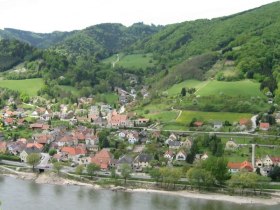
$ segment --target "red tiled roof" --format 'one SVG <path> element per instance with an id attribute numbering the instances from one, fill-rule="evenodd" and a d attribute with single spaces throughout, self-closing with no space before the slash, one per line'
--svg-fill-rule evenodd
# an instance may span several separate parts
<path id="1" fill-rule="evenodd" d="M 203 122 L 199 121 L 195 121 L 197 122 L 194 122 L 194 125 L 197 127 L 199 127 L 203 125 Z"/>
<path id="2" fill-rule="evenodd" d="M 260 128 L 268 129 L 270 126 L 270 124 L 268 123 L 260 123 Z"/>
<path id="3" fill-rule="evenodd" d="M 234 169 L 238 169 L 240 170 L 245 169 L 251 172 L 253 171 L 253 168 L 251 163 L 247 161 L 243 161 L 242 163 L 236 162 L 229 162 L 227 166 L 229 167 L 227 168 Z"/>
<path id="4" fill-rule="evenodd" d="M 29 143 L 25 146 L 28 148 L 36 147 L 37 149 L 41 150 L 43 147 L 43 145 L 38 143 Z"/>
<path id="5" fill-rule="evenodd" d="M 63 147 L 61 150 L 61 152 L 63 152 L 73 156 L 74 155 L 84 155 L 86 154 L 86 150 L 82 148 L 67 147 Z"/>
<path id="6" fill-rule="evenodd" d="M 102 150 L 98 152 L 91 158 L 91 162 L 95 164 L 100 166 L 101 169 L 108 169 L 112 158 L 111 159 L 111 155 L 109 151 L 105 149 L 102 149 Z"/>
<path id="7" fill-rule="evenodd" d="M 0 149 L 6 149 L 7 145 L 7 143 L 3 141 L 0 141 Z"/>
<path id="8" fill-rule="evenodd" d="M 249 119 L 243 118 L 239 120 L 239 124 L 242 125 L 246 125 L 251 121 Z"/>
<path id="9" fill-rule="evenodd" d="M 6 118 L 5 121 L 6 123 L 11 124 L 12 124 L 14 120 L 12 119 L 14 118 Z"/>
<path id="10" fill-rule="evenodd" d="M 270 157 L 270 159 L 271 159 L 273 163 L 279 163 L 280 161 L 280 157 Z"/>

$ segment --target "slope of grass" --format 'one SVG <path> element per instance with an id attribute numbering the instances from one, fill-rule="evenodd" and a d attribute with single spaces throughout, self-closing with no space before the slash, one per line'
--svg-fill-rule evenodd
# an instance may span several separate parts
<path id="1" fill-rule="evenodd" d="M 197 90 L 202 87 L 208 83 L 208 81 L 189 80 L 186 80 L 186 81 L 173 85 L 172 87 L 166 90 L 166 92 L 167 92 L 169 96 L 173 96 L 178 95 L 181 93 L 182 88 L 195 88 Z"/>
<path id="2" fill-rule="evenodd" d="M 140 68 L 145 69 L 145 68 L 154 66 L 152 56 L 152 54 L 135 54 L 125 55 L 121 53 L 120 55 L 119 53 L 119 62 L 116 63 L 116 66 L 121 66 L 125 68 L 130 68 L 135 69 L 135 68 L 139 69 Z M 102 61 L 104 63 L 111 64 L 117 60 L 117 55 L 114 55 Z"/>
<path id="3" fill-rule="evenodd" d="M 30 96 L 35 96 L 37 95 L 37 91 L 41 89 L 43 86 L 43 80 L 39 78 L 34 79 L 18 80 L 1 80 L 0 83 L 0 87 L 6 88 L 14 90 L 21 92 L 25 92 L 26 93 Z"/>
<path id="4" fill-rule="evenodd" d="M 192 119 L 195 118 L 199 120 L 206 121 L 224 121 L 226 120 L 232 123 L 234 122 L 238 122 L 241 118 L 247 118 L 247 119 L 252 117 L 252 114 L 243 113 L 239 113 L 221 112 L 209 112 L 191 111 L 183 111 L 181 115 L 176 121 L 176 122 L 183 123 L 187 123 L 191 122 Z"/>
<path id="5" fill-rule="evenodd" d="M 249 96 L 247 97 L 255 96 L 264 97 L 264 94 L 259 90 L 260 84 L 256 82 L 250 81 L 252 80 L 246 80 L 230 82 L 218 81 L 214 80 L 210 82 L 205 86 L 197 91 L 197 95 L 203 96 L 216 95 L 223 95 L 221 94 L 232 96 Z"/>

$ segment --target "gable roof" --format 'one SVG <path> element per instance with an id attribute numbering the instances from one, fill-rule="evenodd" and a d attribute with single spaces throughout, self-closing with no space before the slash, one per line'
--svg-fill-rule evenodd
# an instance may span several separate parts
<path id="1" fill-rule="evenodd" d="M 79 155 L 84 155 L 86 154 L 86 150 L 82 148 L 78 147 L 74 148 L 75 147 L 62 147 L 61 152 L 67 153 L 68 154 L 72 156 Z"/>
<path id="2" fill-rule="evenodd" d="M 229 162 L 227 165 L 229 169 L 238 169 L 240 170 L 245 169 L 251 172 L 253 171 L 253 167 L 251 163 L 247 161 L 242 161 L 244 162 L 239 163 L 241 162 Z"/>
<path id="3" fill-rule="evenodd" d="M 101 169 L 108 169 L 109 167 L 110 161 L 111 163 L 112 156 L 110 152 L 106 149 L 103 149 L 98 152 L 91 158 L 91 162 L 95 164 L 100 166 Z"/>

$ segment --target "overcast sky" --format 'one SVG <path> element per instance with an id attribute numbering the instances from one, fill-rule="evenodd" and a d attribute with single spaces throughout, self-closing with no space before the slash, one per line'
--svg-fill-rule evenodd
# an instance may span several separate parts
<path id="1" fill-rule="evenodd" d="M 260 6 L 277 0 L 0 0 L 0 28 L 13 28 L 38 32 L 67 31 L 85 28 L 89 26 L 101 23 L 121 23 L 128 26 L 136 22 L 143 22 L 147 24 L 159 24 L 163 25 L 197 19 L 218 17 L 232 14 Z"/>

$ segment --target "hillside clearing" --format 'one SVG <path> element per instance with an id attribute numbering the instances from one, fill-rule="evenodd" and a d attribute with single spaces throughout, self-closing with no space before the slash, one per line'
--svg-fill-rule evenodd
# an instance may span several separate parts
<path id="1" fill-rule="evenodd" d="M 38 78 L 34 79 L 18 80 L 1 80 L 0 83 L 0 87 L 6 88 L 17 91 L 26 93 L 30 96 L 36 96 L 39 89 L 40 90 L 43 86 L 44 84 L 42 79 Z"/>
<path id="2" fill-rule="evenodd" d="M 221 112 L 210 112 L 192 111 L 183 111 L 181 115 L 176 121 L 176 122 L 181 123 L 187 123 L 191 122 L 193 118 L 195 118 L 202 121 L 229 121 L 230 123 L 237 122 L 242 118 L 246 118 L 248 119 L 252 117 L 252 114 L 244 113 L 239 113 Z"/>

